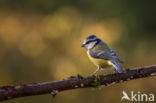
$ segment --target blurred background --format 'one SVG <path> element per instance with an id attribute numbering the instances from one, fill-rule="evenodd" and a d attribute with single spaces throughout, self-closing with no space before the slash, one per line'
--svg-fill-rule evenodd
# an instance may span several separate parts
<path id="1" fill-rule="evenodd" d="M 87 57 L 85 49 L 80 47 L 85 37 L 91 34 L 95 34 L 105 41 L 108 44 L 117 52 L 120 58 L 124 61 L 123 66 L 126 68 L 132 68 L 155 64 L 156 52 L 156 12 L 156 1 L 152 0 L 149 1 L 145 0 L 140 1 L 124 0 L 117 1 L 109 0 L 61 0 L 0 0 L 0 86 L 9 85 L 16 85 L 41 82 L 59 80 L 79 74 L 86 77 L 91 75 L 97 67 L 92 64 Z M 116 84 L 108 87 L 104 87 L 100 89 L 92 88 L 72 90 L 62 92 L 57 95 L 56 98 L 52 98 L 50 94 L 38 96 L 27 97 L 6 101 L 3 103 L 44 103 L 42 102 L 51 103 L 96 103 L 119 103 L 121 99 L 123 89 L 128 93 L 132 91 L 144 93 L 152 93 L 156 94 L 155 82 L 156 78 L 152 77 Z M 128 103 L 125 99 L 124 103 Z M 101 71 L 99 74 L 104 72 Z"/>

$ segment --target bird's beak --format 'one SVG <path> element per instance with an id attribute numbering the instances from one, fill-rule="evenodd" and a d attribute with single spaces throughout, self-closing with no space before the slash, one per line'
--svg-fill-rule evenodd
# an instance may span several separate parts
<path id="1" fill-rule="evenodd" d="M 86 44 L 82 44 L 81 47 L 84 47 L 85 45 Z"/>

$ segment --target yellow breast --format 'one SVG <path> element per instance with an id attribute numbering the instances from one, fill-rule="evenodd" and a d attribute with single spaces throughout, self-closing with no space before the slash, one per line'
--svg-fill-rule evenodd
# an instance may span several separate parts
<path id="1" fill-rule="evenodd" d="M 90 56 L 89 51 L 88 49 L 87 53 L 90 60 L 97 66 L 99 66 L 103 68 L 111 67 L 112 66 L 108 60 L 100 59 L 94 58 Z"/>

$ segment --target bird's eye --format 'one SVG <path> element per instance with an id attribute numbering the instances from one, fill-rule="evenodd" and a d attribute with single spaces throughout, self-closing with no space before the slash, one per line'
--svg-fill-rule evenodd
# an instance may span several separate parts
<path id="1" fill-rule="evenodd" d="M 90 42 L 91 41 L 87 41 L 86 44 L 89 44 Z"/>
<path id="2" fill-rule="evenodd" d="M 88 44 L 92 42 L 97 41 L 97 39 L 93 40 L 90 40 L 85 43 L 86 44 Z"/>

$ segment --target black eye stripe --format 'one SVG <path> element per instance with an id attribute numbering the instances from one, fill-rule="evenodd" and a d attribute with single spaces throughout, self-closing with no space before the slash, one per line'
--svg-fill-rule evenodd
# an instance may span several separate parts
<path id="1" fill-rule="evenodd" d="M 86 44 L 88 44 L 93 41 L 87 41 Z"/>
<path id="2" fill-rule="evenodd" d="M 96 45 L 97 44 L 101 41 L 98 39 L 94 39 L 96 40 L 91 40 L 86 42 L 86 44 L 89 44 L 91 42 L 97 41 Z"/>
<path id="3" fill-rule="evenodd" d="M 100 43 L 101 40 L 99 39 L 97 39 L 97 41 L 95 45 L 95 46 Z"/>
<path id="4" fill-rule="evenodd" d="M 90 44 L 88 43 L 95 41 L 97 40 L 89 40 L 91 41 L 87 41 L 86 44 Z"/>

